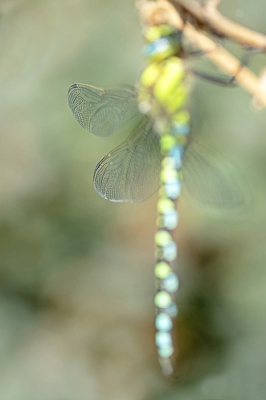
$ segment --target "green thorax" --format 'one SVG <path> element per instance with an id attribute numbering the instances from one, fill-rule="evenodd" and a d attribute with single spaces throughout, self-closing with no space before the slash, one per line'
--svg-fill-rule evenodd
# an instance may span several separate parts
<path id="1" fill-rule="evenodd" d="M 159 134 L 166 130 L 172 131 L 176 134 L 184 135 L 188 132 L 189 114 L 185 109 L 188 96 L 188 89 L 185 78 L 186 71 L 183 59 L 181 57 L 182 50 L 180 41 L 181 37 L 181 32 L 168 25 L 161 25 L 148 28 L 145 37 L 146 45 L 145 43 L 144 52 L 148 62 L 140 77 L 139 82 L 138 95 L 139 107 L 142 112 L 151 116 L 155 122 L 155 127 Z"/>

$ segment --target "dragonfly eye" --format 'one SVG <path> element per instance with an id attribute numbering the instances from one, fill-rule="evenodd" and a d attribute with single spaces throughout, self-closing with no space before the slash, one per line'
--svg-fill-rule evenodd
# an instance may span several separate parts
<path id="1" fill-rule="evenodd" d="M 165 59 L 175 54 L 177 50 L 178 47 L 172 39 L 171 37 L 161 37 L 161 38 L 153 42 L 149 43 L 146 44 L 144 48 L 144 56 L 148 58 L 149 60 L 153 61 L 157 61 Z"/>
<path id="2" fill-rule="evenodd" d="M 144 47 L 144 55 L 151 61 L 158 61 L 166 59 L 169 57 L 179 54 L 181 47 L 181 31 L 180 31 L 173 27 L 168 25 L 158 25 L 160 26 L 155 26 L 148 29 L 145 36 L 146 41 L 146 45 Z"/>

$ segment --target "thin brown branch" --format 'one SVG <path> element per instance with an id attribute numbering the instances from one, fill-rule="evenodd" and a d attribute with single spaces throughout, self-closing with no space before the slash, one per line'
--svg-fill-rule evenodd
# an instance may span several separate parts
<path id="1" fill-rule="evenodd" d="M 201 32 L 190 23 L 186 22 L 185 26 L 181 16 L 173 5 L 166 0 L 159 0 L 156 2 L 147 2 L 146 0 L 142 0 L 137 4 L 143 20 L 146 25 L 151 25 L 163 23 L 168 23 L 181 30 L 191 43 L 203 51 L 207 58 L 208 58 L 230 76 L 235 76 L 239 84 L 255 97 L 256 101 L 262 106 L 266 107 L 266 91 L 264 85 L 261 84 L 261 79 L 246 67 L 241 66 L 241 63 L 230 53 L 221 46 L 206 36 L 205 32 Z"/>
<path id="2" fill-rule="evenodd" d="M 218 4 L 217 0 L 212 0 L 203 5 L 196 1 L 180 0 L 169 0 L 178 10 L 186 14 L 190 22 L 196 25 L 205 26 L 207 31 L 209 28 L 211 31 L 219 36 L 223 36 L 247 46 L 257 47 L 262 49 L 266 49 L 266 36 L 260 33 L 254 31 L 232 21 L 221 14 L 217 9 Z"/>
<path id="3" fill-rule="evenodd" d="M 217 8 L 219 4 L 221 1 L 222 0 L 208 0 L 208 5 L 212 7 Z"/>

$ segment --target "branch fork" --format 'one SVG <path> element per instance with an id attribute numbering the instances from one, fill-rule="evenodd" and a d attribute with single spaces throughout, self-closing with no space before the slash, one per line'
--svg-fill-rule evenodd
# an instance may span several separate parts
<path id="1" fill-rule="evenodd" d="M 181 30 L 188 39 L 190 43 L 204 52 L 205 56 L 209 59 L 228 75 L 235 76 L 236 81 L 247 91 L 253 95 L 253 104 L 262 108 L 266 107 L 266 97 L 265 72 L 260 76 L 256 76 L 249 68 L 242 66 L 238 59 L 236 58 L 222 46 L 215 42 L 215 38 L 222 37 L 232 40 L 247 48 L 253 47 L 266 50 L 266 36 L 262 34 L 249 29 L 230 20 L 222 15 L 217 9 L 221 0 L 208 0 L 204 5 L 197 1 L 179 0 L 159 0 L 155 1 L 141 0 L 136 4 L 139 10 L 143 21 L 145 25 L 156 25 L 164 23 L 170 24 Z"/>

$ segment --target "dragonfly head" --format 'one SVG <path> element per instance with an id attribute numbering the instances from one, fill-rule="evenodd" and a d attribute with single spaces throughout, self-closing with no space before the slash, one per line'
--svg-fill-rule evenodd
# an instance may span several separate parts
<path id="1" fill-rule="evenodd" d="M 146 43 L 144 47 L 144 53 L 145 57 L 147 57 L 149 61 L 160 61 L 172 56 L 179 56 L 181 49 L 181 39 L 182 31 L 178 30 L 172 26 L 163 24 L 165 25 L 152 26 L 146 31 L 145 38 Z"/>

